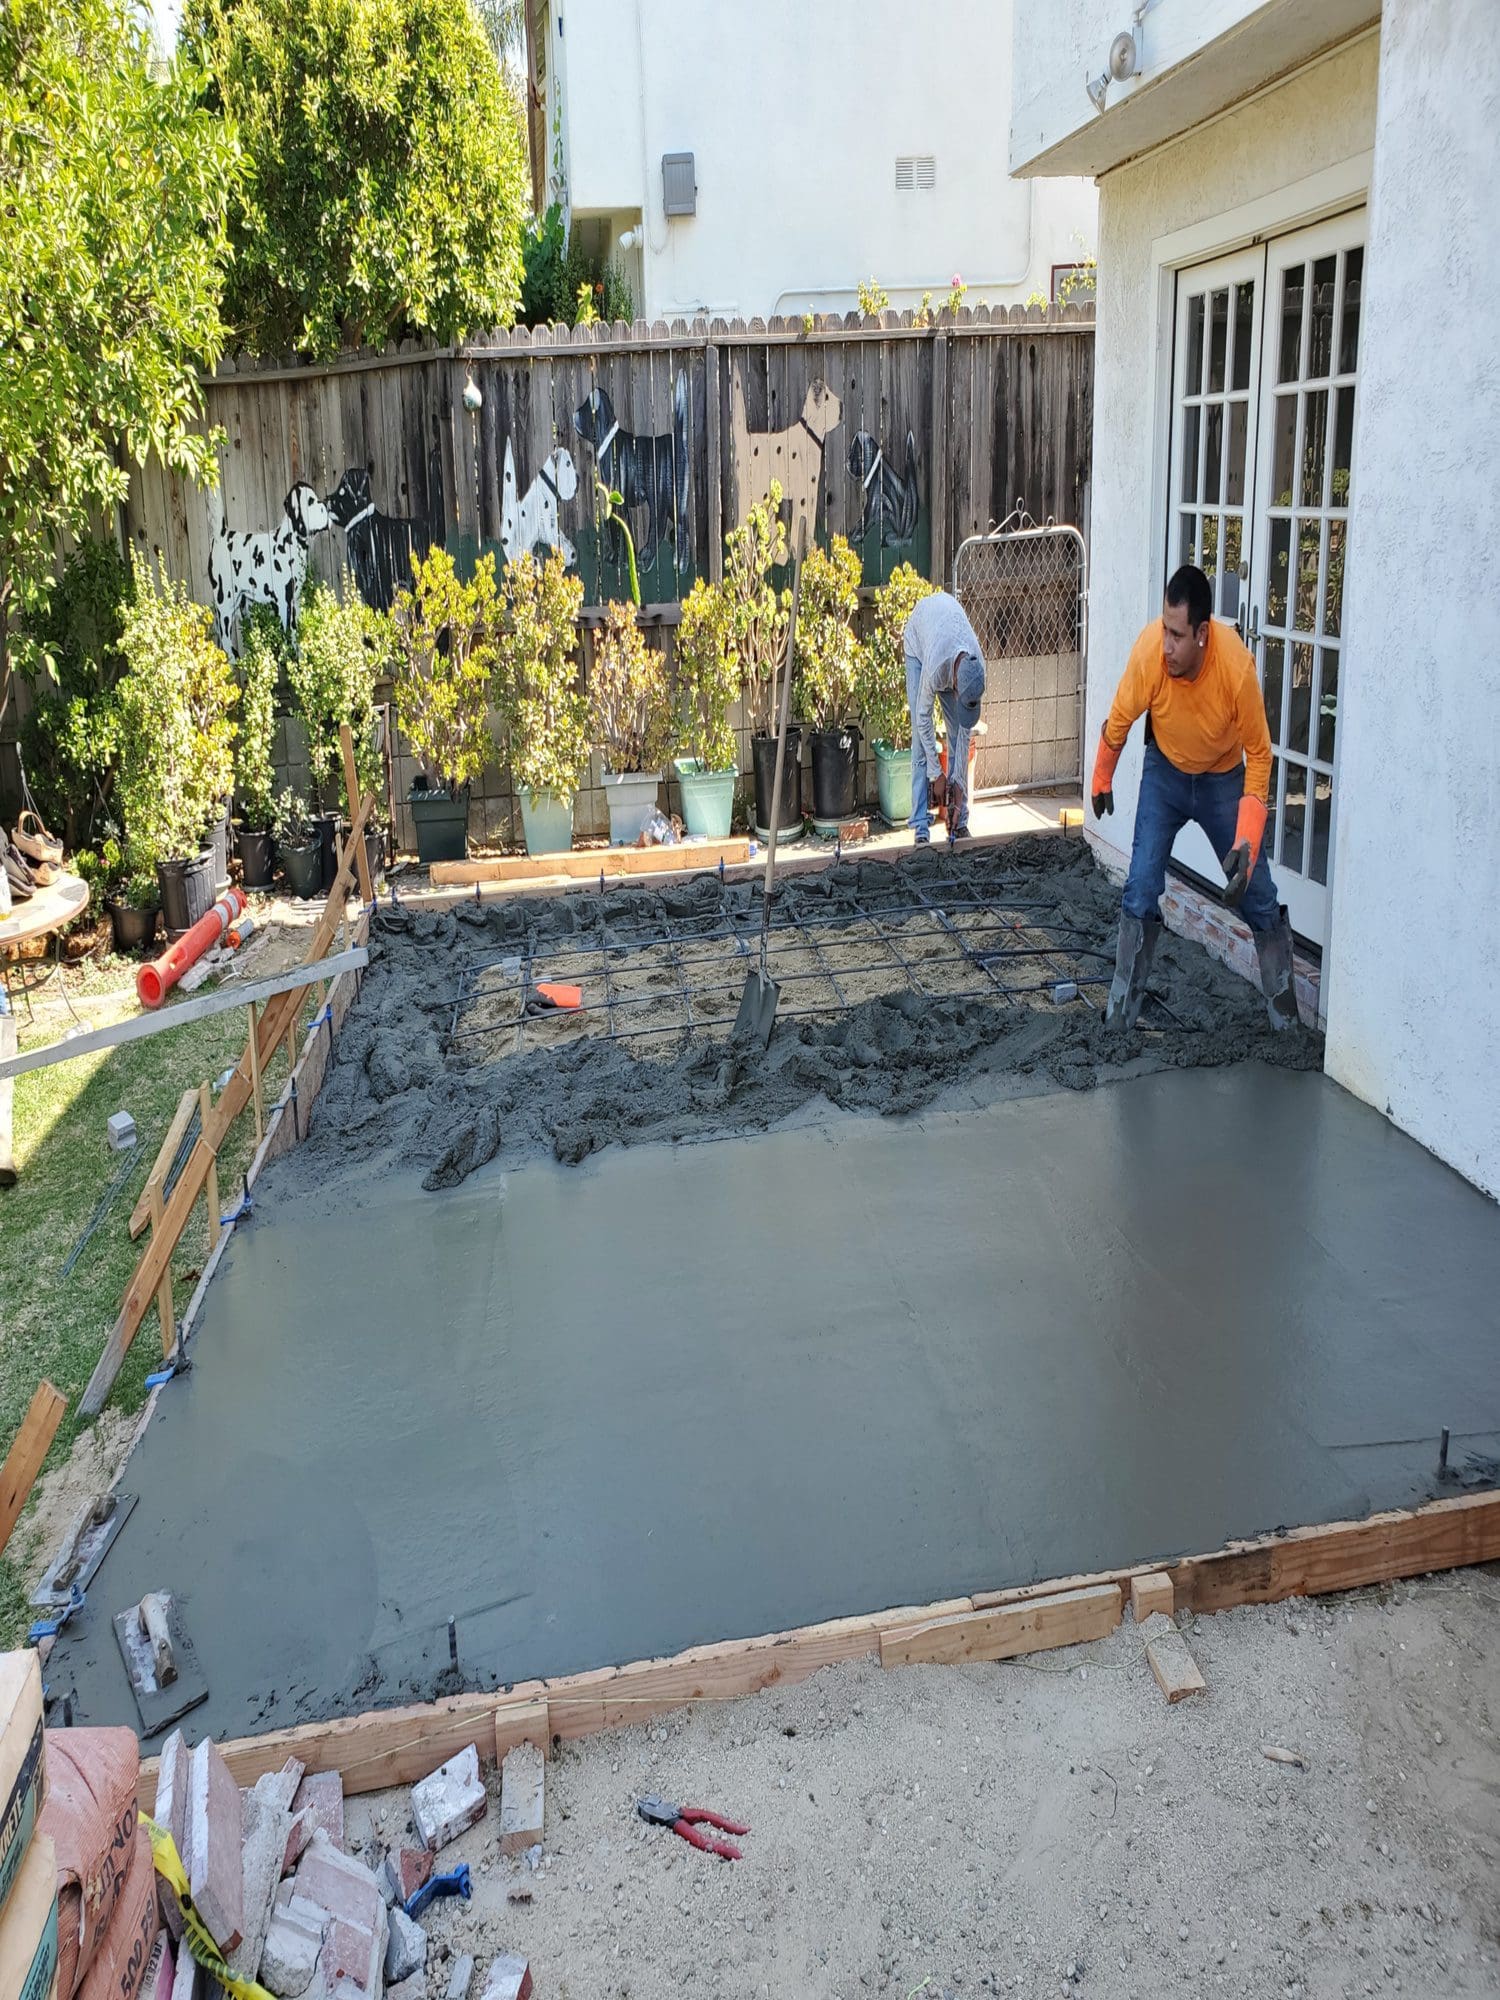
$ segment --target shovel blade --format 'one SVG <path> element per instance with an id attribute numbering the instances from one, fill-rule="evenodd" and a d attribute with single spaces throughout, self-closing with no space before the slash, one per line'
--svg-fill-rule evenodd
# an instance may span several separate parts
<path id="1" fill-rule="evenodd" d="M 748 974 L 736 1019 L 733 1034 L 735 1040 L 756 1040 L 763 1049 L 768 1045 L 779 1002 L 779 986 L 762 968 L 756 967 Z"/>

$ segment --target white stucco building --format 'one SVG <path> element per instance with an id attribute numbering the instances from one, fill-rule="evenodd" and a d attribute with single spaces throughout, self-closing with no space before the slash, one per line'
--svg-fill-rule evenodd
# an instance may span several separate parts
<path id="1" fill-rule="evenodd" d="M 624 0 L 528 0 L 534 175 L 540 197 L 564 187 L 572 215 L 625 270 L 644 318 L 852 310 L 860 281 L 875 278 L 895 308 L 915 307 L 926 290 L 942 299 L 955 272 L 967 281 L 969 305 L 1053 297 L 1059 276 L 1094 253 L 1095 194 L 1088 180 L 1013 182 L 1006 168 L 1011 48 L 1011 0 L 976 9 L 968 0 L 868 0 Z M 669 213 L 666 159 L 688 156 L 676 171 L 689 213 Z"/>
<path id="2" fill-rule="evenodd" d="M 1500 4 L 1484 0 L 1016 0 L 1012 167 L 1017 174 L 1099 177 L 1099 261 L 1086 770 L 1131 639 L 1159 609 L 1164 577 L 1185 558 L 1214 574 L 1220 613 L 1239 622 L 1259 660 L 1276 758 L 1270 860 L 1297 931 L 1322 952 L 1328 1071 L 1485 1189 L 1500 1195 L 1500 897 L 1500 480 L 1500 268 L 1493 228 L 1500 174 Z M 1129 849 L 1142 749 L 1137 729 L 1116 780 L 1117 813 L 1090 835 L 1120 863 Z M 1177 857 L 1216 885 L 1223 877 L 1200 834 L 1188 828 Z"/>

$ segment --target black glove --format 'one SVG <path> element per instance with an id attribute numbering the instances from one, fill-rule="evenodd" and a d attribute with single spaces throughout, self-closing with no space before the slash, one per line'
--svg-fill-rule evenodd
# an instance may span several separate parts
<path id="1" fill-rule="evenodd" d="M 1249 842 L 1240 842 L 1221 860 L 1227 877 L 1223 900 L 1234 908 L 1239 905 L 1248 887 L 1252 872 Z"/>
<path id="2" fill-rule="evenodd" d="M 1114 810 L 1113 791 L 1109 789 L 1102 792 L 1097 792 L 1092 795 L 1091 803 L 1095 817 L 1100 818 L 1108 814 L 1112 814 Z"/>

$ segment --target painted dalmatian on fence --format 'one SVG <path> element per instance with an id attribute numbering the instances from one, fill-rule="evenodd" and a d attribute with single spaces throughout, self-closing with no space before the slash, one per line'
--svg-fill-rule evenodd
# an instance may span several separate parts
<path id="1" fill-rule="evenodd" d="M 524 553 L 557 549 L 570 569 L 576 565 L 576 549 L 561 529 L 559 507 L 573 499 L 578 491 L 578 474 L 572 455 L 563 447 L 552 450 L 523 496 L 519 496 L 512 445 L 507 437 L 504 454 L 501 505 L 501 542 L 506 562 Z"/>
<path id="2" fill-rule="evenodd" d="M 333 519 L 327 506 L 306 481 L 296 481 L 286 496 L 282 521 L 274 530 L 230 531 L 226 515 L 210 549 L 208 571 L 214 602 L 215 636 L 225 651 L 237 651 L 240 619 L 244 609 L 263 603 L 274 607 L 288 636 L 295 637 L 301 590 L 306 573 L 310 538 L 329 529 Z"/>

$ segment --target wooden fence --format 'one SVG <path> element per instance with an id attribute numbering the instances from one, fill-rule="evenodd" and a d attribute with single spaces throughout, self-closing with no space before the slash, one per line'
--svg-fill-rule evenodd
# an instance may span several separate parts
<path id="1" fill-rule="evenodd" d="M 123 525 L 134 547 L 153 552 L 231 627 L 238 593 L 270 579 L 276 557 L 305 552 L 308 573 L 352 585 L 383 609 L 408 576 L 411 552 L 442 543 L 465 571 L 483 549 L 503 558 L 545 543 L 561 547 L 581 572 L 588 606 L 627 595 L 623 543 L 599 513 L 597 477 L 624 493 L 651 622 L 668 628 L 694 578 L 720 574 L 723 536 L 776 479 L 820 539 L 842 532 L 860 551 L 867 586 L 907 560 L 938 581 L 949 578 L 958 545 L 1023 504 L 1032 516 L 1086 527 L 1092 418 L 1093 309 L 979 308 L 919 328 L 910 314 L 740 323 L 710 321 L 516 330 L 445 350 L 416 345 L 352 356 L 324 368 L 227 363 L 205 385 L 208 425 L 223 429 L 219 492 L 205 492 L 153 462 L 133 470 Z M 508 793 L 483 787 L 494 813 L 474 830 L 492 836 L 510 812 Z M 604 826 L 601 798 L 584 795 L 578 830 Z M 295 745 L 282 746 L 288 776 L 297 777 Z M 408 771 L 396 758 L 398 796 Z"/>

